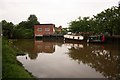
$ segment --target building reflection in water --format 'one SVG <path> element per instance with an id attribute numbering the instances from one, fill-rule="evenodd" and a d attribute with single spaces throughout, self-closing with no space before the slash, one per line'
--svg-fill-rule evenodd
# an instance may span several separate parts
<path id="1" fill-rule="evenodd" d="M 82 49 L 73 47 L 69 48 L 69 50 L 68 55 L 74 60 L 78 61 L 79 65 L 82 61 L 82 63 L 86 64 L 91 67 L 95 69 L 95 70 L 99 72 L 107 78 L 110 78 L 117 79 L 120 75 L 119 69 L 120 65 L 119 67 L 120 63 L 118 61 L 119 57 L 118 52 L 119 54 L 118 49 L 117 51 L 115 47 L 112 47 L 112 48 L 108 45 L 102 45 L 98 44 L 100 45 L 90 44 L 86 44 L 88 45 L 84 45 L 84 48 L 80 48 Z"/>
<path id="2" fill-rule="evenodd" d="M 41 40 L 42 41 L 36 40 L 34 42 L 34 48 L 35 52 L 40 53 L 51 53 L 55 52 L 55 44 L 52 42 L 44 42 Z"/>
<path id="3" fill-rule="evenodd" d="M 38 40 L 30 40 L 25 39 L 21 40 L 17 40 L 13 42 L 14 47 L 17 49 L 18 49 L 26 54 L 27 53 L 30 59 L 36 59 L 39 53 L 46 53 L 51 54 L 55 52 L 55 42 L 46 41 Z M 60 43 L 57 44 L 56 42 L 56 45 L 60 45 Z M 28 57 L 25 58 L 28 59 Z"/>
<path id="4" fill-rule="evenodd" d="M 38 55 L 38 53 L 44 53 L 53 54 L 51 53 L 55 52 L 55 43 L 53 42 L 45 42 L 41 40 L 34 40 L 34 52 L 36 53 L 32 54 L 29 54 L 30 59 L 36 59 Z"/>

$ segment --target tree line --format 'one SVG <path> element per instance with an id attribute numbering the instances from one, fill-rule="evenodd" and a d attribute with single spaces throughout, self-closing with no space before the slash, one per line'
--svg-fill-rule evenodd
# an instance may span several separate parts
<path id="1" fill-rule="evenodd" d="M 82 32 L 87 33 L 85 32 L 90 32 L 94 34 L 101 34 L 99 33 L 107 34 L 105 33 L 112 35 L 110 36 L 115 35 L 120 35 L 120 8 L 115 6 L 112 7 L 107 9 L 103 11 L 95 16 L 92 17 L 94 18 L 86 17 L 79 17 L 79 18 L 75 20 L 70 22 L 69 24 L 69 28 L 71 32 L 76 33 Z"/>
<path id="2" fill-rule="evenodd" d="M 34 36 L 34 25 L 39 25 L 40 23 L 35 15 L 30 15 L 26 21 L 23 21 L 16 25 L 15 25 L 11 22 L 6 22 L 8 21 L 4 20 L 1 21 L 2 25 L 2 30 L 3 36 L 6 36 L 8 38 L 33 38 Z"/>

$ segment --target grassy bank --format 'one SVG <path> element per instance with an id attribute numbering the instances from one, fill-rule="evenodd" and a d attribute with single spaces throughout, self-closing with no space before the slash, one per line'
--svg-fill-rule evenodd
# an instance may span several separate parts
<path id="1" fill-rule="evenodd" d="M 2 77 L 2 37 L 0 35 L 0 80 Z"/>
<path id="2" fill-rule="evenodd" d="M 2 76 L 3 80 L 5 78 L 33 78 L 33 76 L 25 70 L 21 63 L 18 62 L 16 58 L 16 55 L 20 54 L 17 50 L 13 49 L 10 45 L 10 43 L 7 39 L 3 38 L 2 43 Z M 21 54 L 23 54 L 22 52 Z"/>

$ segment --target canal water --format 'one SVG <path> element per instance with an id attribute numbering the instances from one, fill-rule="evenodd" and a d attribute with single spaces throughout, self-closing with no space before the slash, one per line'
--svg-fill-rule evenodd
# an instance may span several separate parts
<path id="1" fill-rule="evenodd" d="M 119 49 L 120 46 L 117 44 L 107 43 L 105 44 L 93 44 L 91 43 L 89 44 L 85 42 L 73 42 L 55 41 L 50 41 L 44 40 L 46 41 L 40 40 L 35 40 L 25 39 L 23 40 L 15 40 L 14 39 L 13 44 L 15 48 L 20 50 L 20 51 L 25 53 L 25 55 L 21 55 L 17 56 L 17 60 L 22 63 L 26 70 L 27 70 L 33 74 L 31 75 L 33 75 L 38 78 L 116 78 L 120 76 L 119 67 L 120 63 L 117 61 L 120 59 L 119 54 L 120 50 Z"/>

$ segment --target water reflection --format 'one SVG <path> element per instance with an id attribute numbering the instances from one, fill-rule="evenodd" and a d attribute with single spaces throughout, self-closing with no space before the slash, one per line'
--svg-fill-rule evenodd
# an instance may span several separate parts
<path id="1" fill-rule="evenodd" d="M 34 47 L 33 51 L 36 53 L 32 54 L 29 54 L 30 59 L 36 59 L 38 55 L 38 53 L 51 53 L 55 52 L 55 44 L 52 42 L 44 42 L 41 40 L 34 40 Z M 29 51 L 29 53 L 30 53 L 30 52 Z M 26 59 L 27 59 L 27 58 L 26 57 Z"/>
<path id="2" fill-rule="evenodd" d="M 55 52 L 55 47 L 53 42 L 43 42 L 42 40 L 40 41 L 35 40 L 34 45 L 34 50 L 39 53 L 51 53 Z"/>
<path id="3" fill-rule="evenodd" d="M 62 77 L 63 78 L 67 77 L 82 78 L 105 78 L 103 77 L 110 78 L 116 78 L 120 76 L 119 67 L 120 63 L 117 61 L 120 59 L 119 54 L 120 49 L 119 51 L 118 45 L 116 48 L 116 44 L 87 44 L 86 42 L 78 43 L 72 42 L 74 43 L 70 43 L 64 42 L 66 43 L 60 42 L 51 41 L 27 40 L 18 40 L 14 42 L 14 46 L 24 52 L 27 53 L 25 56 L 18 56 L 17 58 L 24 66 L 28 71 L 32 72 L 33 75 L 39 78 L 44 77 L 49 77 L 54 78 L 58 77 L 58 78 Z M 34 61 L 34 62 L 32 61 L 33 59 Z M 32 65 L 31 67 L 29 66 Z"/>
<path id="4" fill-rule="evenodd" d="M 29 54 L 28 57 L 29 55 L 30 59 L 36 59 L 38 55 L 38 53 L 46 53 L 51 54 L 55 52 L 55 45 L 62 46 L 63 42 L 64 41 L 57 42 L 59 43 L 52 41 L 48 41 L 44 40 L 46 41 L 40 40 L 35 40 L 25 39 L 21 39 L 23 40 L 18 40 L 14 41 L 14 45 L 13 43 L 14 47 L 15 47 L 20 50 L 24 52 L 25 53 Z M 26 58 L 27 60 L 27 57 Z"/>
<path id="5" fill-rule="evenodd" d="M 118 63 L 119 55 L 118 56 L 119 51 L 115 48 L 117 47 L 112 48 L 114 47 L 111 48 L 112 45 L 102 45 L 98 44 L 100 45 L 96 44 L 98 45 L 92 44 L 88 44 L 85 46 L 84 44 L 84 48 L 80 49 L 77 49 L 73 47 L 69 49 L 70 51 L 68 53 L 69 56 L 74 60 L 78 61 L 79 65 L 81 61 L 85 64 L 86 64 L 93 68 L 97 71 L 99 72 L 107 78 L 116 78 L 120 75 L 119 70 L 119 61 Z"/>

